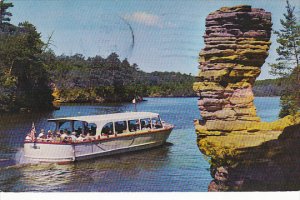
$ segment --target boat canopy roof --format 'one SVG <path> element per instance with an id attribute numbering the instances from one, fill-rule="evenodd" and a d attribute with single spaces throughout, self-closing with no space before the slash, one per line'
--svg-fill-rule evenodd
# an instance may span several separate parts
<path id="1" fill-rule="evenodd" d="M 110 121 L 112 122 L 116 121 L 129 120 L 139 119 L 150 118 L 154 118 L 159 116 L 159 114 L 158 113 L 146 112 L 126 112 L 124 113 L 116 113 L 112 114 L 96 115 L 86 116 L 68 117 L 62 118 L 48 119 L 48 121 L 53 122 L 62 121 L 60 122 L 73 121 L 83 121 L 89 123 L 106 122 Z"/>

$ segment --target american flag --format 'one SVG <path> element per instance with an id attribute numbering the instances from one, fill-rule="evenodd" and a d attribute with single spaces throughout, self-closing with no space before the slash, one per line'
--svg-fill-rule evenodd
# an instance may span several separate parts
<path id="1" fill-rule="evenodd" d="M 136 104 L 136 100 L 135 97 L 132 101 L 133 104 Z"/>
<path id="2" fill-rule="evenodd" d="M 31 136 L 32 141 L 35 141 L 36 137 L 35 138 L 36 132 L 35 126 L 33 121 L 32 126 L 30 134 L 30 138 Z"/>

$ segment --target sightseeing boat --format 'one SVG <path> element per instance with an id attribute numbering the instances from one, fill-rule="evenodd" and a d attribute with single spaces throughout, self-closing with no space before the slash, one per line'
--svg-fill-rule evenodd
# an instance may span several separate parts
<path id="1" fill-rule="evenodd" d="M 53 130 L 48 130 L 48 134 L 42 131 L 37 138 L 34 123 L 30 133 L 26 136 L 24 144 L 24 155 L 27 159 L 40 162 L 66 163 L 95 157 L 145 149 L 159 146 L 165 143 L 169 136 L 174 126 L 162 121 L 158 113 L 144 112 L 128 112 L 126 113 L 120 113 L 101 115 L 88 116 L 68 117 L 64 118 L 48 119 L 49 122 L 53 123 Z"/>

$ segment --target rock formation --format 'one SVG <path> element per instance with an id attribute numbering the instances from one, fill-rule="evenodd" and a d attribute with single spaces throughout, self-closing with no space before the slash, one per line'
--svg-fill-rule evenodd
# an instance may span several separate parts
<path id="1" fill-rule="evenodd" d="M 274 122 L 261 122 L 259 117 L 256 115 L 256 111 L 252 89 L 255 80 L 261 71 L 260 69 L 264 63 L 267 57 L 270 44 L 271 29 L 272 25 L 270 12 L 246 5 L 232 7 L 224 7 L 216 11 L 209 14 L 206 19 L 206 31 L 204 36 L 205 46 L 199 54 L 199 68 L 200 70 L 193 88 L 199 97 L 198 104 L 202 119 L 194 121 L 195 125 L 198 145 L 201 152 L 210 157 L 215 164 L 214 169 L 222 169 L 231 164 L 225 162 L 231 160 L 235 160 L 227 158 L 237 158 L 247 148 L 252 148 L 257 147 L 268 141 L 272 140 L 276 141 L 285 128 L 294 124 L 300 123 L 300 117 L 289 116 Z M 215 183 L 220 182 L 219 178 L 220 170 L 212 170 L 216 172 L 212 176 L 218 182 L 213 182 L 210 186 L 212 191 L 218 187 Z"/>
<path id="2" fill-rule="evenodd" d="M 220 134 L 220 131 L 225 131 L 243 130 L 251 122 L 257 122 L 261 120 L 256 116 L 256 110 L 253 102 L 254 98 L 252 88 L 255 80 L 261 71 L 260 69 L 268 55 L 268 50 L 270 45 L 271 25 L 271 13 L 245 5 L 229 8 L 225 7 L 221 9 L 209 14 L 206 19 L 206 31 L 204 37 L 206 47 L 200 53 L 200 70 L 197 81 L 194 85 L 194 89 L 200 97 L 198 104 L 202 117 L 205 121 L 205 125 L 208 131 L 215 131 L 214 134 Z M 234 121 L 234 125 L 232 127 L 232 121 Z"/>

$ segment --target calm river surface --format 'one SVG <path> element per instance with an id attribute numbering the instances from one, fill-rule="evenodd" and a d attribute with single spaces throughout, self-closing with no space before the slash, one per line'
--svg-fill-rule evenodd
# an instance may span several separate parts
<path id="1" fill-rule="evenodd" d="M 199 112 L 197 106 L 197 98 L 148 98 L 147 101 L 138 104 L 138 111 L 148 111 L 160 113 L 162 119 L 173 124 L 176 126 L 169 138 L 167 144 L 161 147 L 153 149 L 84 161 L 66 165 L 48 164 L 34 164 L 24 163 L 22 155 L 22 151 L 23 141 L 26 133 L 30 131 L 32 122 L 34 121 L 38 132 L 42 128 L 47 128 L 47 119 L 56 117 L 100 114 L 120 112 L 133 111 L 135 107 L 131 104 L 87 105 L 62 105 L 60 110 L 48 113 L 34 114 L 15 114 L 0 116 L 0 190 L 5 191 L 114 191 L 207 191 L 208 185 L 212 179 L 210 175 L 208 160 L 201 153 L 198 149 L 196 142 L 196 136 L 193 125 L 193 119 L 199 118 Z M 255 103 L 258 111 L 258 115 L 265 121 L 271 121 L 276 120 L 279 112 L 279 97 L 260 97 L 255 99 Z"/>

